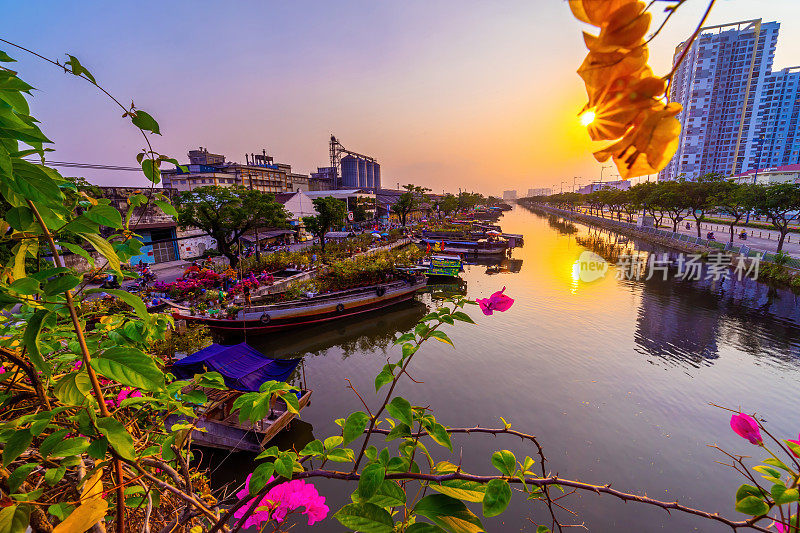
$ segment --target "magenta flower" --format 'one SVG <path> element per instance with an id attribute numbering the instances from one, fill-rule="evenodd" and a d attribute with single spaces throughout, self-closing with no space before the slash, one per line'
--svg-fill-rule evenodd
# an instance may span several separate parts
<path id="1" fill-rule="evenodd" d="M 506 288 L 504 286 L 503 289 L 494 293 L 487 299 L 476 299 L 476 301 L 485 315 L 490 316 L 495 311 L 506 312 L 513 304 L 515 300 L 503 294 Z"/>
<path id="2" fill-rule="evenodd" d="M 116 405 L 119 406 L 125 398 L 143 397 L 141 393 L 138 389 L 134 389 L 129 387 L 124 387 L 120 392 L 117 397 L 117 401 Z"/>
<path id="3" fill-rule="evenodd" d="M 772 525 L 773 525 L 778 533 L 789 533 L 789 527 L 782 523 L 774 521 Z"/>
<path id="4" fill-rule="evenodd" d="M 275 486 L 256 504 L 256 498 L 252 498 L 247 504 L 234 513 L 235 517 L 241 519 L 250 507 L 255 506 L 257 510 L 245 521 L 244 527 L 259 526 L 273 519 L 277 522 L 282 522 L 290 512 L 303 508 L 302 514 L 308 516 L 308 525 L 312 525 L 317 522 L 322 520 L 327 516 L 329 509 L 325 502 L 325 498 L 319 495 L 315 487 L 301 480 L 293 480 Z M 252 474 L 247 477 L 245 487 L 237 493 L 237 497 L 241 500 L 249 497 L 249 484 Z"/>
<path id="5" fill-rule="evenodd" d="M 732 415 L 730 422 L 730 425 L 734 432 L 746 439 L 752 444 L 757 445 L 763 445 L 763 440 L 758 425 L 754 418 L 746 414 L 741 413 Z"/>
<path id="6" fill-rule="evenodd" d="M 800 446 L 800 435 L 798 435 L 798 440 L 787 439 L 788 441 L 799 446 Z M 799 458 L 800 458 L 800 454 L 799 456 L 792 448 L 789 448 L 792 454 Z"/>

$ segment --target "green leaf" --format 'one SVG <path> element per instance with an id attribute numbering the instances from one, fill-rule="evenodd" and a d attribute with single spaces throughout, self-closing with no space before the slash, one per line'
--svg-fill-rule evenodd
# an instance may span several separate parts
<path id="1" fill-rule="evenodd" d="M 393 381 L 394 377 L 388 364 L 382 371 L 376 376 L 375 381 L 375 387 L 377 393 L 381 387 Z"/>
<path id="2" fill-rule="evenodd" d="M 335 435 L 325 439 L 324 446 L 325 450 L 330 450 L 342 444 L 343 442 L 343 437 Z"/>
<path id="3" fill-rule="evenodd" d="M 255 496 L 268 482 L 275 470 L 274 464 L 268 462 L 259 464 L 253 472 L 249 485 L 249 492 L 251 496 Z"/>
<path id="4" fill-rule="evenodd" d="M 105 377 L 135 388 L 139 388 L 149 391 L 156 391 L 164 388 L 164 372 L 158 368 L 150 357 L 139 350 L 135 348 L 118 346 L 107 349 L 98 357 L 94 357 L 91 361 L 92 368 Z"/>
<path id="5" fill-rule="evenodd" d="M 81 454 L 88 448 L 89 442 L 86 438 L 80 437 L 69 438 L 58 441 L 52 448 L 47 456 L 50 457 L 68 457 Z"/>
<path id="6" fill-rule="evenodd" d="M 84 405 L 87 401 L 92 399 L 91 394 L 92 388 L 90 380 L 86 372 L 83 371 L 79 372 L 72 372 L 59 379 L 55 384 L 53 393 L 60 401 L 66 405 L 75 405 L 77 406 Z"/>
<path id="7" fill-rule="evenodd" d="M 483 512 L 484 516 L 489 517 L 497 516 L 503 513 L 511 500 L 512 492 L 509 484 L 507 480 L 493 479 L 487 484 L 485 494 L 483 501 Z"/>
<path id="8" fill-rule="evenodd" d="M 509 476 L 513 475 L 516 469 L 516 460 L 514 454 L 507 450 L 504 450 L 493 453 L 491 460 L 492 464 L 504 475 Z"/>
<path id="9" fill-rule="evenodd" d="M 2 460 L 3 460 L 3 466 L 7 468 L 11 463 L 15 460 L 28 448 L 32 441 L 33 437 L 31 433 L 28 429 L 22 429 L 14 432 L 5 443 Z"/>
<path id="10" fill-rule="evenodd" d="M 794 454 L 795 456 L 800 457 L 800 445 L 790 440 L 784 440 L 784 442 L 787 446 Z"/>
<path id="11" fill-rule="evenodd" d="M 108 439 L 105 437 L 103 437 L 93 441 L 87 449 L 86 452 L 89 456 L 95 459 L 103 459 L 106 455 L 108 444 Z"/>
<path id="12" fill-rule="evenodd" d="M 413 425 L 413 415 L 411 405 L 409 401 L 399 396 L 394 398 L 393 398 L 391 402 L 387 404 L 386 408 L 390 415 L 396 419 L 408 425 L 409 427 Z"/>
<path id="13" fill-rule="evenodd" d="M 410 341 L 414 341 L 415 337 L 415 335 L 411 333 L 404 333 L 394 340 L 394 345 L 405 343 Z"/>
<path id="14" fill-rule="evenodd" d="M 47 436 L 42 442 L 39 446 L 39 453 L 45 458 L 49 457 L 54 447 L 64 439 L 69 432 L 69 429 L 61 429 Z"/>
<path id="15" fill-rule="evenodd" d="M 120 277 L 122 276 L 120 259 L 110 242 L 102 238 L 100 235 L 92 233 L 78 233 L 81 237 L 91 244 L 94 249 L 107 260 L 111 269 L 117 272 Z"/>
<path id="16" fill-rule="evenodd" d="M 379 463 L 371 463 L 362 470 L 358 485 L 358 495 L 363 500 L 368 500 L 377 493 L 378 489 L 384 480 L 385 474 L 385 467 Z"/>
<path id="17" fill-rule="evenodd" d="M 160 135 L 160 129 L 158 124 L 152 116 L 146 112 L 141 110 L 136 110 L 134 115 L 132 117 L 132 123 L 139 128 L 143 130 L 152 132 Z"/>
<path id="18" fill-rule="evenodd" d="M 178 217 L 178 213 L 175 207 L 171 203 L 161 200 L 154 200 L 154 202 L 165 214 L 176 218 Z"/>
<path id="19" fill-rule="evenodd" d="M 453 452 L 450 436 L 445 427 L 438 423 L 434 423 L 429 425 L 428 430 L 429 435 L 435 442 L 441 446 L 446 447 L 449 451 Z"/>
<path id="20" fill-rule="evenodd" d="M 86 291 L 87 294 L 98 293 L 105 293 L 113 295 L 132 307 L 137 316 L 143 320 L 146 320 L 150 315 L 144 302 L 137 296 L 126 291 L 118 289 L 105 289 L 97 288 L 95 289 L 90 289 Z"/>
<path id="21" fill-rule="evenodd" d="M 542 525 L 539 525 L 537 528 L 536 533 L 552 533 L 550 529 L 546 526 Z"/>
<path id="22" fill-rule="evenodd" d="M 8 477 L 7 482 L 10 493 L 16 493 L 31 472 L 39 466 L 37 463 L 27 463 L 16 468 Z"/>
<path id="23" fill-rule="evenodd" d="M 134 443 L 131 435 L 121 423 L 112 417 L 97 418 L 96 424 L 99 430 L 108 440 L 109 443 L 119 456 L 127 460 L 134 460 L 135 456 Z"/>
<path id="24" fill-rule="evenodd" d="M 300 455 L 306 455 L 315 456 L 322 455 L 324 452 L 323 443 L 317 439 L 308 443 L 303 449 L 300 453 Z"/>
<path id="25" fill-rule="evenodd" d="M 456 320 L 457 320 L 473 324 L 475 324 L 474 320 L 467 314 L 461 311 L 455 311 L 457 312 L 453 312 L 450 316 Z"/>
<path id="26" fill-rule="evenodd" d="M 345 506 L 335 513 L 334 517 L 346 528 L 363 533 L 392 533 L 394 526 L 391 515 L 384 509 L 372 503 L 353 503 Z"/>
<path id="27" fill-rule="evenodd" d="M 406 437 L 410 437 L 411 435 L 410 427 L 404 423 L 399 423 L 393 428 L 392 428 L 385 438 L 386 441 L 389 442 L 398 438 Z"/>
<path id="28" fill-rule="evenodd" d="M 87 260 L 91 265 L 95 264 L 94 263 L 94 258 L 84 249 L 80 246 L 76 244 L 63 242 L 57 242 L 56 245 L 67 250 L 72 253 L 80 256 Z"/>
<path id="29" fill-rule="evenodd" d="M 66 466 L 62 466 L 64 465 L 55 468 L 51 468 L 47 470 L 44 476 L 45 481 L 52 487 L 58 484 L 64 476 L 66 472 Z"/>
<path id="30" fill-rule="evenodd" d="M 782 505 L 800 500 L 800 494 L 797 488 L 788 488 L 782 484 L 774 484 L 771 490 L 771 494 L 776 504 Z"/>
<path id="31" fill-rule="evenodd" d="M 773 482 L 774 483 L 778 483 L 782 482 L 782 477 L 781 473 L 773 468 L 763 465 L 759 465 L 752 468 L 755 470 L 764 474 L 763 478 Z"/>
<path id="32" fill-rule="evenodd" d="M 71 72 L 75 75 L 81 77 L 82 75 L 84 76 L 93 83 L 96 84 L 96 81 L 94 77 L 80 62 L 75 56 L 68 55 L 69 59 L 66 63 L 66 65 L 71 67 Z"/>
<path id="33" fill-rule="evenodd" d="M 791 469 L 781 461 L 777 459 L 772 457 L 769 457 L 763 460 L 763 462 L 769 465 L 774 466 L 788 472 L 793 473 Z"/>
<path id="34" fill-rule="evenodd" d="M 2 51 L 0 51 L 0 62 L 16 62 L 16 60 L 12 58 L 6 53 Z"/>
<path id="35" fill-rule="evenodd" d="M 369 502 L 384 508 L 396 507 L 405 505 L 406 501 L 406 496 L 405 492 L 396 481 L 390 480 L 384 480 L 379 487 L 377 491 L 369 500 Z"/>
<path id="36" fill-rule="evenodd" d="M 748 496 L 736 502 L 735 509 L 739 512 L 753 516 L 760 516 L 766 514 L 769 510 L 769 506 L 762 498 L 754 496 Z"/>
<path id="37" fill-rule="evenodd" d="M 339 448 L 329 451 L 326 455 L 327 459 L 335 462 L 348 463 L 354 461 L 354 453 L 352 449 L 346 448 Z"/>
<path id="38" fill-rule="evenodd" d="M 62 275 L 51 280 L 44 286 L 44 292 L 46 296 L 51 296 L 65 292 L 77 286 L 81 282 L 81 278 L 71 275 Z"/>
<path id="39" fill-rule="evenodd" d="M 147 179 L 154 183 L 158 183 L 160 180 L 160 171 L 157 164 L 154 160 L 150 159 L 146 159 L 141 162 L 142 169 Z"/>
<path id="40" fill-rule="evenodd" d="M 26 505 L 11 505 L 0 510 L 0 532 L 5 533 L 23 533 L 28 529 L 30 512 L 30 506 Z"/>
<path id="41" fill-rule="evenodd" d="M 291 479 L 292 477 L 294 462 L 292 458 L 286 454 L 282 453 L 274 462 L 274 469 L 277 474 L 287 479 Z"/>
<path id="42" fill-rule="evenodd" d="M 102 204 L 93 206 L 82 215 L 88 219 L 100 225 L 116 229 L 122 228 L 122 218 L 120 212 L 112 206 Z"/>
<path id="43" fill-rule="evenodd" d="M 363 435 L 365 429 L 370 419 L 366 413 L 359 411 L 353 413 L 347 417 L 343 431 L 343 444 L 348 444 L 357 438 Z"/>
<path id="44" fill-rule="evenodd" d="M 465 480 L 454 479 L 444 481 L 440 484 L 430 483 L 429 488 L 457 499 L 467 501 L 479 503 L 483 501 L 486 485 L 478 482 Z"/>
<path id="45" fill-rule="evenodd" d="M 12 283 L 9 286 L 10 291 L 23 295 L 32 295 L 38 293 L 40 289 L 39 282 L 33 278 L 29 277 L 22 277 L 24 278 L 17 279 Z"/>
<path id="46" fill-rule="evenodd" d="M 19 231 L 26 231 L 34 222 L 34 217 L 30 209 L 27 206 L 11 207 L 5 214 L 5 219 L 12 228 Z"/>
<path id="47" fill-rule="evenodd" d="M 46 364 L 41 354 L 39 338 L 43 322 L 49 313 L 49 311 L 42 309 L 38 309 L 28 321 L 23 337 L 23 344 L 27 350 L 28 355 L 36 369 L 49 378 L 51 374 L 51 365 Z"/>
<path id="48" fill-rule="evenodd" d="M 478 533 L 485 530 L 479 518 L 467 508 L 463 502 L 443 494 L 432 494 L 426 496 L 419 501 L 414 508 L 414 512 L 427 518 L 451 533 Z"/>
<path id="49" fill-rule="evenodd" d="M 438 330 L 433 330 L 435 331 L 430 332 L 429 338 L 434 338 L 449 345 L 454 346 L 447 334 L 442 331 Z"/>
<path id="50" fill-rule="evenodd" d="M 73 511 L 75 507 L 71 505 L 64 503 L 58 503 L 52 505 L 48 507 L 48 513 L 56 517 L 61 521 L 63 521 Z"/>

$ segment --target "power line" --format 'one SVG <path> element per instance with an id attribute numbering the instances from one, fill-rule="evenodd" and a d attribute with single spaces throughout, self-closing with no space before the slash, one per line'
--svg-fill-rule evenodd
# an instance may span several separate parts
<path id="1" fill-rule="evenodd" d="M 131 167 L 112 165 L 108 165 L 89 163 L 61 162 L 62 161 L 45 161 L 45 164 L 59 167 L 74 168 L 97 169 L 104 170 L 127 171 L 135 171 L 140 172 L 143 170 L 138 167 Z M 30 159 L 24 159 L 27 161 L 33 163 L 40 164 L 42 160 Z"/>

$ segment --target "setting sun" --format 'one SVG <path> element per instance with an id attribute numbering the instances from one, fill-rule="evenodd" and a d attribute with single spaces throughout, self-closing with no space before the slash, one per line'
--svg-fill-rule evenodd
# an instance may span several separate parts
<path id="1" fill-rule="evenodd" d="M 593 110 L 588 110 L 579 115 L 579 120 L 582 125 L 586 127 L 593 123 L 596 117 L 596 112 Z"/>

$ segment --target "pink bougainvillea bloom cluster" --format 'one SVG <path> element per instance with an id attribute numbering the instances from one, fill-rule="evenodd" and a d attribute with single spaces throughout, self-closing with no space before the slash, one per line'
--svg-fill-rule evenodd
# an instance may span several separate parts
<path id="1" fill-rule="evenodd" d="M 116 405 L 119 406 L 122 402 L 124 400 L 128 398 L 142 397 L 141 393 L 138 389 L 134 389 L 130 387 L 124 387 L 120 392 L 117 397 Z"/>
<path id="2" fill-rule="evenodd" d="M 798 440 L 788 439 L 787 440 L 792 443 L 797 445 L 800 446 L 800 435 L 798 435 Z M 799 456 L 792 448 L 789 448 L 789 449 L 794 456 L 800 458 L 800 454 Z"/>
<path id="3" fill-rule="evenodd" d="M 308 517 L 308 526 L 326 518 L 330 508 L 325 504 L 325 497 L 319 495 L 314 486 L 301 480 L 293 480 L 275 486 L 256 504 L 256 498 L 249 499 L 251 500 L 233 514 L 237 519 L 241 519 L 254 504 L 257 510 L 243 523 L 245 529 L 254 526 L 258 527 L 272 519 L 278 522 L 283 521 L 289 513 L 302 507 L 302 513 Z M 247 477 L 244 489 L 237 493 L 237 497 L 241 500 L 249 497 L 249 484 L 252 474 Z M 271 477 L 269 481 L 273 481 L 275 477 Z"/>
<path id="4" fill-rule="evenodd" d="M 490 316 L 495 311 L 505 312 L 513 305 L 514 300 L 504 294 L 506 287 L 503 287 L 503 289 L 494 293 L 487 299 L 476 299 L 476 301 L 485 315 Z"/>
<path id="5" fill-rule="evenodd" d="M 773 522 L 772 526 L 773 525 L 778 533 L 789 533 L 789 527 L 782 523 L 778 522 Z"/>
<path id="6" fill-rule="evenodd" d="M 741 413 L 732 415 L 730 422 L 731 429 L 740 436 L 748 440 L 751 444 L 758 445 L 763 445 L 763 440 L 758 425 L 754 418 L 746 414 Z"/>

